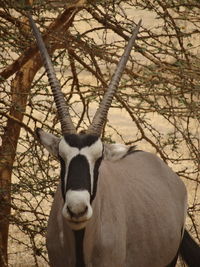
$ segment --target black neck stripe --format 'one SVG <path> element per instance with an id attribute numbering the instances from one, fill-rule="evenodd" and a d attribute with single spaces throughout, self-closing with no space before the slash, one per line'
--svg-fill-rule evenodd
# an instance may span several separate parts
<path id="1" fill-rule="evenodd" d="M 76 264 L 75 266 L 78 267 L 85 267 L 84 256 L 83 247 L 83 243 L 84 239 L 85 229 L 80 229 L 82 230 L 74 231 L 75 242 Z"/>

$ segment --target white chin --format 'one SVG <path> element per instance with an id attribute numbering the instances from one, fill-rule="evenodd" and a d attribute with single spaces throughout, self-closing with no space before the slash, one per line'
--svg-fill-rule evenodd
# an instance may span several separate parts
<path id="1" fill-rule="evenodd" d="M 80 230 L 86 227 L 88 221 L 79 222 L 75 222 L 67 220 L 67 223 L 72 230 Z"/>
<path id="2" fill-rule="evenodd" d="M 71 216 L 66 212 L 66 208 L 63 209 L 62 214 L 65 219 L 65 220 L 69 226 L 72 230 L 79 230 L 85 228 L 90 219 L 91 219 L 92 215 L 92 211 L 91 207 L 90 207 L 87 214 L 81 218 L 77 219 L 78 220 L 71 218 Z"/>

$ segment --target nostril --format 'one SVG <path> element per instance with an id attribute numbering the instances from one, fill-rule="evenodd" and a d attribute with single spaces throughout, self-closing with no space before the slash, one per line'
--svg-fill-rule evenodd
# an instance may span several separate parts
<path id="1" fill-rule="evenodd" d="M 83 211 L 81 215 L 85 215 L 83 214 L 87 213 L 88 209 L 88 206 L 86 206 L 84 211 Z"/>
<path id="2" fill-rule="evenodd" d="M 71 217 L 78 218 L 86 214 L 88 210 L 88 206 L 86 206 L 84 210 L 75 212 L 71 210 L 72 209 L 68 206 L 67 205 L 67 210 Z"/>
<path id="3" fill-rule="evenodd" d="M 67 206 L 67 210 L 71 217 L 74 217 L 75 215 L 71 210 L 69 206 Z"/>
<path id="4" fill-rule="evenodd" d="M 85 211 L 86 213 L 88 210 L 88 206 L 86 206 Z"/>

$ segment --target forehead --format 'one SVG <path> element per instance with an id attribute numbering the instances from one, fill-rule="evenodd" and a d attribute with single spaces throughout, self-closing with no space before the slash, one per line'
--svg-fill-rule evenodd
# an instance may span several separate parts
<path id="1" fill-rule="evenodd" d="M 64 139 L 69 146 L 78 148 L 79 150 L 84 147 L 89 147 L 96 143 L 99 139 L 99 137 L 91 135 L 82 134 L 82 135 L 71 134 L 69 135 L 64 135 Z"/>
<path id="2" fill-rule="evenodd" d="M 61 156 L 64 155 L 74 154 L 70 156 L 73 157 L 78 154 L 84 154 L 82 155 L 93 154 L 97 154 L 97 155 L 102 152 L 103 145 L 99 137 L 90 135 L 77 135 L 72 134 L 68 135 L 65 135 L 61 140 L 59 146 L 59 152 Z"/>

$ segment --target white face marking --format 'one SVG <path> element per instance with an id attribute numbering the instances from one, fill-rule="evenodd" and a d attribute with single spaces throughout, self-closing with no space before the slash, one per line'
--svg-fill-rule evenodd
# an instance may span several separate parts
<path id="1" fill-rule="evenodd" d="M 95 143 L 90 146 L 87 146 L 80 149 L 73 147 L 68 144 L 67 143 L 64 138 L 62 138 L 59 144 L 59 154 L 63 159 L 65 162 L 66 165 L 65 188 L 67 183 L 67 178 L 68 168 L 70 163 L 72 159 L 78 155 L 82 155 L 86 157 L 89 163 L 90 172 L 91 182 L 91 187 L 93 191 L 94 179 L 93 175 L 94 169 L 95 161 L 102 156 L 103 146 L 103 145 L 100 139 L 98 139 Z"/>
<path id="2" fill-rule="evenodd" d="M 66 170 L 65 174 L 66 174 L 64 182 L 65 188 L 67 183 L 67 178 L 68 168 L 70 163 L 73 158 L 79 154 L 79 149 L 74 147 L 69 146 L 66 142 L 64 138 L 62 138 L 59 144 L 59 154 L 65 162 Z"/>
<path id="3" fill-rule="evenodd" d="M 72 147 L 68 145 L 64 138 L 62 138 L 59 144 L 59 155 L 66 161 L 71 161 L 72 158 L 79 154 L 79 149 L 75 147 Z"/>
<path id="4" fill-rule="evenodd" d="M 102 156 L 103 146 L 103 145 L 100 139 L 98 139 L 94 144 L 89 147 L 85 147 L 80 150 L 80 154 L 85 156 L 87 159 L 88 160 L 90 169 L 91 185 L 92 190 L 93 190 L 94 180 L 93 174 L 94 172 L 94 165 L 96 160 Z"/>
<path id="5" fill-rule="evenodd" d="M 68 190 L 66 194 L 66 198 L 65 203 L 63 207 L 62 213 L 65 218 L 66 218 L 69 225 L 73 230 L 77 230 L 81 229 L 85 227 L 87 222 L 91 217 L 93 212 L 92 213 L 92 208 L 90 204 L 90 195 L 88 191 L 86 190 L 79 190 L 81 191 L 73 190 Z"/>

